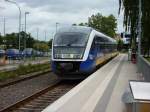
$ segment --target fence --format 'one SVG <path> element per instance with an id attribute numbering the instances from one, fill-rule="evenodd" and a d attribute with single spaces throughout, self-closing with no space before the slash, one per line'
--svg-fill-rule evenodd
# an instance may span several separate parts
<path id="1" fill-rule="evenodd" d="M 147 60 L 142 56 L 138 56 L 138 63 L 139 71 L 142 73 L 145 80 L 146 81 L 150 82 L 150 62 Z"/>

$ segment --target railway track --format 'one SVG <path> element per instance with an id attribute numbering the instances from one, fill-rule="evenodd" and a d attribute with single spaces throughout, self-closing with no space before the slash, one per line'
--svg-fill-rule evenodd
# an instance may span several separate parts
<path id="1" fill-rule="evenodd" d="M 40 90 L 40 91 L 36 93 L 31 95 L 32 96 L 27 97 L 22 100 L 19 101 L 14 104 L 11 105 L 7 107 L 2 110 L 0 110 L 0 112 L 40 112 L 49 105 L 66 93 L 79 83 L 81 81 L 68 81 L 70 82 L 66 81 L 67 82 L 63 81 L 57 81 L 52 85 L 51 86 L 44 88 L 46 89 Z"/>
<path id="2" fill-rule="evenodd" d="M 40 76 L 44 74 L 51 73 L 51 70 L 47 69 L 47 70 L 40 72 L 42 71 L 38 72 L 30 73 L 31 74 L 21 76 L 16 79 L 12 80 L 10 80 L 4 83 L 0 83 L 0 88 L 2 88 L 13 85 L 26 80 L 29 80 L 36 77 Z"/>

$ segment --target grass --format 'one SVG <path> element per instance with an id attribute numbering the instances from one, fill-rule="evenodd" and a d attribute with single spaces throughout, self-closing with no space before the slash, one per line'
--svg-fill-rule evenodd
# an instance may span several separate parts
<path id="1" fill-rule="evenodd" d="M 128 50 L 123 49 L 119 52 L 122 53 L 128 53 Z"/>
<path id="2" fill-rule="evenodd" d="M 150 57 L 145 58 L 150 62 Z"/>
<path id="3" fill-rule="evenodd" d="M 29 61 L 34 61 L 38 59 L 39 60 L 48 59 L 49 61 L 49 57 L 26 57 L 26 59 L 24 60 Z"/>
<path id="4" fill-rule="evenodd" d="M 0 72 L 0 81 L 3 81 L 7 79 L 12 78 L 18 77 L 18 76 L 27 74 L 35 72 L 42 71 L 48 69 L 50 69 L 50 64 L 48 63 L 44 64 L 32 65 L 31 64 L 24 66 L 25 65 L 20 65 L 16 70 L 12 71 Z"/>

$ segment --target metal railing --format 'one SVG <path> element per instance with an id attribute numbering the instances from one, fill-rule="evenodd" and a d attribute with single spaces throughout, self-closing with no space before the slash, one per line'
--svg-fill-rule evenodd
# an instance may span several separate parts
<path id="1" fill-rule="evenodd" d="M 139 71 L 140 72 L 143 74 L 144 80 L 150 82 L 150 62 L 144 58 L 144 57 L 140 55 L 139 57 L 138 55 L 138 64 L 137 62 Z"/>

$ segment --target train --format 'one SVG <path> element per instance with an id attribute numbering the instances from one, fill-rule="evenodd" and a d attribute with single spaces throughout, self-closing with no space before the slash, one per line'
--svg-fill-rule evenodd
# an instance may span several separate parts
<path id="1" fill-rule="evenodd" d="M 60 28 L 55 35 L 52 42 L 52 55 L 51 64 L 52 70 L 59 78 L 64 79 L 82 79 L 87 77 L 91 73 L 101 64 L 105 61 L 110 59 L 111 58 L 116 55 L 117 51 L 117 45 L 116 40 L 90 27 L 82 26 L 72 26 L 68 27 Z"/>
<path id="2" fill-rule="evenodd" d="M 22 59 L 23 57 L 20 51 L 17 49 L 11 48 L 13 49 L 8 49 L 6 50 L 6 54 L 7 58 L 12 59 Z"/>
<path id="3" fill-rule="evenodd" d="M 5 54 L 5 50 L 1 49 L 0 50 L 0 59 L 2 56 L 3 58 Z"/>

